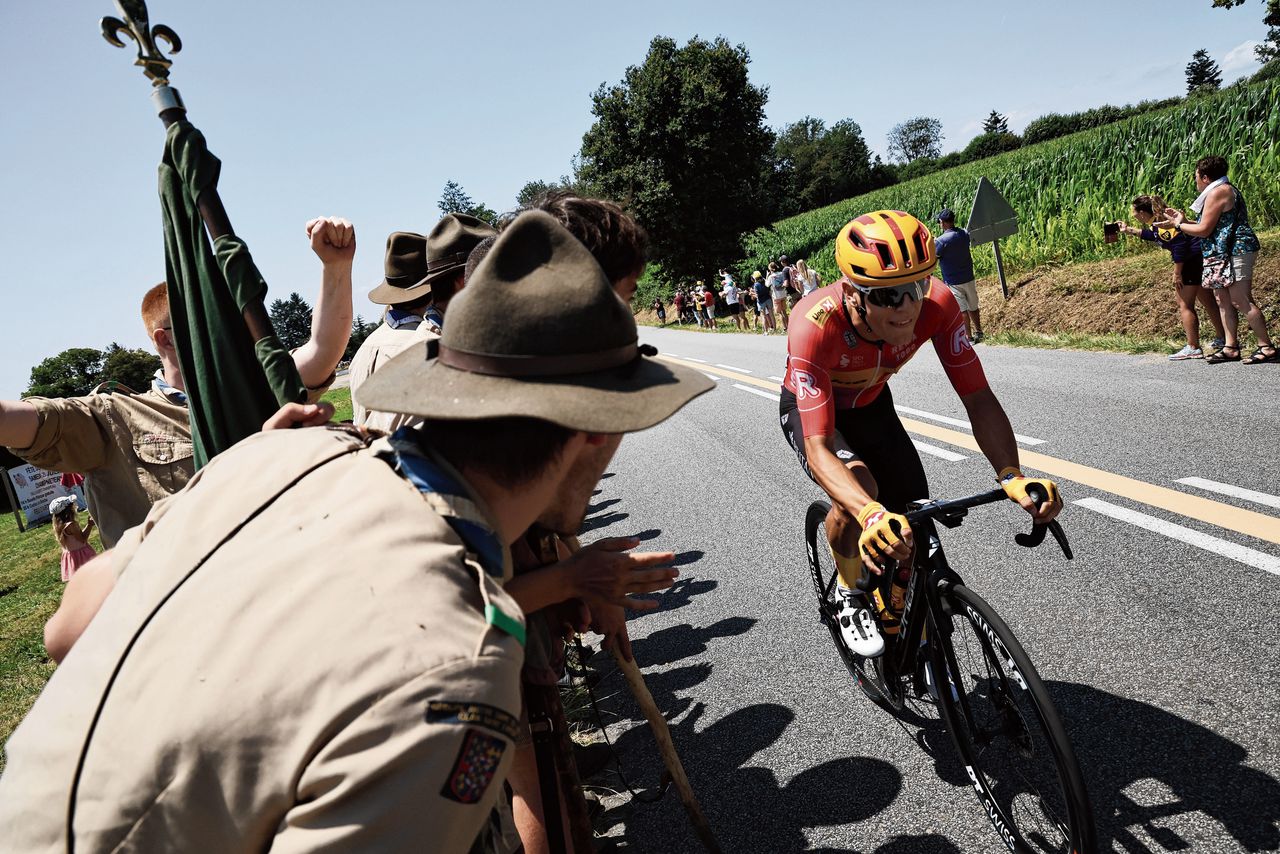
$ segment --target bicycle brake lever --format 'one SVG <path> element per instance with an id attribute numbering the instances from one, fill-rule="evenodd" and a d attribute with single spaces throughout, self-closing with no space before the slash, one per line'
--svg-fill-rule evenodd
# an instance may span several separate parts
<path id="1" fill-rule="evenodd" d="M 1047 533 L 1052 533 L 1055 540 L 1062 550 L 1067 560 L 1073 560 L 1073 554 L 1061 525 L 1055 520 L 1045 524 L 1034 524 L 1031 532 L 1026 534 L 1020 533 L 1015 535 L 1015 541 L 1020 545 L 1030 548 L 1035 548 L 1042 544 Z"/>

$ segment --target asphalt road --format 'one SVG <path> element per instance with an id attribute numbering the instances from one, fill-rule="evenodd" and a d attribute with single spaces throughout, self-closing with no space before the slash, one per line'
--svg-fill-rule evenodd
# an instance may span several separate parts
<path id="1" fill-rule="evenodd" d="M 1034 553 L 1013 544 L 1027 517 L 1010 504 L 982 508 L 942 536 L 951 564 L 1005 617 L 1030 653 L 1065 719 L 1088 782 L 1104 851 L 1280 851 L 1280 510 L 1261 496 L 1235 497 L 1177 481 L 1192 477 L 1276 495 L 1280 490 L 1280 368 L 1168 362 L 1162 357 L 978 347 L 988 376 L 1019 434 L 1042 441 L 1023 450 L 1127 477 L 1121 493 L 1059 477 L 1067 505 L 1061 517 L 1077 556 L 1068 563 L 1050 542 Z M 862 696 L 844 669 L 816 615 L 803 551 L 803 513 L 820 491 L 804 475 L 778 428 L 777 403 L 756 383 L 783 375 L 784 338 L 645 329 L 641 339 L 718 375 L 717 387 L 660 427 L 626 438 L 594 501 L 584 539 L 642 533 L 646 548 L 677 551 L 683 576 L 658 610 L 630 622 L 636 654 L 724 851 L 988 852 L 1004 849 L 980 810 L 941 729 L 904 728 Z M 656 804 L 611 797 L 603 822 L 620 850 L 651 853 L 701 850 L 673 791 Z M 619 676 L 606 676 L 596 689 L 632 784 L 652 788 L 661 772 L 653 743 Z M 928 346 L 892 382 L 896 404 L 929 414 L 909 417 L 962 435 L 964 430 L 935 419 L 965 415 Z M 939 439 L 918 437 L 953 458 L 922 454 L 934 497 L 958 497 L 991 488 L 993 471 L 978 452 Z M 1181 495 L 1214 501 L 1215 524 L 1172 510 Z"/>

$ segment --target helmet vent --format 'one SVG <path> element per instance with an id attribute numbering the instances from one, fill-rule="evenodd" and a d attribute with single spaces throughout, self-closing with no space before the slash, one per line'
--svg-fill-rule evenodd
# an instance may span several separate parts
<path id="1" fill-rule="evenodd" d="M 925 260 L 926 252 L 925 254 L 924 242 L 918 230 L 913 235 L 913 239 L 916 249 L 917 255 L 922 261 Z"/>
<path id="2" fill-rule="evenodd" d="M 892 269 L 896 268 L 888 245 L 882 242 L 876 242 L 875 247 L 880 257 L 882 266 L 886 269 Z"/>
<path id="3" fill-rule="evenodd" d="M 911 257 L 907 245 L 906 240 L 901 237 L 899 237 L 897 241 L 904 260 L 905 266 L 909 267 L 912 266 Z"/>

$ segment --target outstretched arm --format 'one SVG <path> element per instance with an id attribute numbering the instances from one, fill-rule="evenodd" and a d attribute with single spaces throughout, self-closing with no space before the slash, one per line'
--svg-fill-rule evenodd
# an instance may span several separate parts
<path id="1" fill-rule="evenodd" d="M 26 448 L 31 446 L 36 438 L 38 426 L 38 416 L 36 408 L 31 404 L 24 401 L 0 401 L 0 445 L 16 448 Z"/>
<path id="2" fill-rule="evenodd" d="M 316 388 L 325 384 L 331 377 L 344 352 L 350 336 L 353 316 L 352 299 L 352 266 L 356 245 L 354 228 L 347 220 L 338 218 L 317 218 L 307 224 L 306 231 L 312 247 L 323 263 L 321 288 L 312 313 L 312 334 L 310 340 L 294 352 L 293 357 L 303 383 L 309 388 Z"/>
<path id="3" fill-rule="evenodd" d="M 1015 435 L 1005 411 L 991 390 L 987 388 L 961 397 L 970 419 L 975 437 L 984 454 L 996 470 L 998 479 L 1008 495 L 1034 517 L 1036 523 L 1048 523 L 1062 510 L 1062 503 L 1056 484 L 1045 478 L 1027 478 L 1021 472 Z M 1047 495 L 1047 499 L 1038 504 L 1027 494 L 1027 488 L 1033 484 L 1039 486 Z"/>

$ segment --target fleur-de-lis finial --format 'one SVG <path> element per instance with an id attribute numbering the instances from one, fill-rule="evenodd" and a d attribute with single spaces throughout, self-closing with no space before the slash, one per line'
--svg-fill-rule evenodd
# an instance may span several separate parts
<path id="1" fill-rule="evenodd" d="M 108 17 L 101 18 L 101 28 L 104 38 L 113 45 L 123 48 L 127 45 L 119 38 L 122 33 L 134 41 L 139 46 L 135 64 L 143 68 L 145 74 L 156 87 L 167 87 L 171 60 L 157 49 L 154 39 L 159 38 L 168 44 L 170 52 L 176 54 L 181 50 L 181 40 L 173 30 L 164 24 L 150 26 L 145 0 L 115 0 L 115 5 L 122 18 Z"/>

